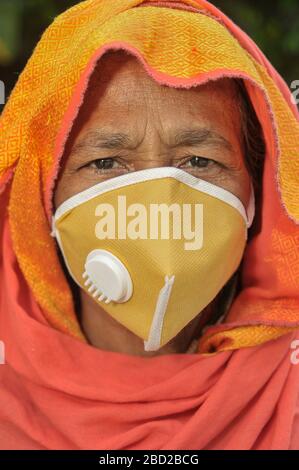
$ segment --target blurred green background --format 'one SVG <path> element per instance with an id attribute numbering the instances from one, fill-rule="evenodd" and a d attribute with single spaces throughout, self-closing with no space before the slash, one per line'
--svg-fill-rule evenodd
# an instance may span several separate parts
<path id="1" fill-rule="evenodd" d="M 216 0 L 211 1 L 232 18 L 241 28 L 245 30 L 260 47 L 290 86 L 293 80 L 299 79 L 299 0 L 279 0 L 275 1 L 261 0 L 253 2 L 252 0 Z M 11 90 L 32 52 L 42 33 L 58 14 L 77 3 L 77 0 L 0 0 L 0 79 L 5 83 L 7 99 Z"/>

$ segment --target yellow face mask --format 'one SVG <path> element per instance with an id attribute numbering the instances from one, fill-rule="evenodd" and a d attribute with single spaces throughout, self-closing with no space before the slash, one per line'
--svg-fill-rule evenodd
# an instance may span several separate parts
<path id="1" fill-rule="evenodd" d="M 162 167 L 128 173 L 97 184 L 63 202 L 57 209 L 52 220 L 52 236 L 56 237 L 66 265 L 74 281 L 91 296 L 108 314 L 143 340 L 145 351 L 157 351 L 174 337 L 212 301 L 237 269 L 241 261 L 246 243 L 248 230 L 254 217 L 254 194 L 252 186 L 248 214 L 239 199 L 226 190 L 174 167 Z"/>

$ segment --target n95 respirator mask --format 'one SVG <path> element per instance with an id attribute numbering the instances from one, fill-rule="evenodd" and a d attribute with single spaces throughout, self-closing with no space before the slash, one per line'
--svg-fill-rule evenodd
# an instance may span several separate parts
<path id="1" fill-rule="evenodd" d="M 143 340 L 146 352 L 158 350 L 173 338 L 212 301 L 238 268 L 245 249 L 248 229 L 252 223 L 254 215 L 254 194 L 252 185 L 248 212 L 236 196 L 224 189 L 175 167 L 162 167 L 128 173 L 97 184 L 71 197 L 59 206 L 52 218 L 52 236 L 56 237 L 68 271 L 78 286 L 89 294 L 113 318 Z"/>

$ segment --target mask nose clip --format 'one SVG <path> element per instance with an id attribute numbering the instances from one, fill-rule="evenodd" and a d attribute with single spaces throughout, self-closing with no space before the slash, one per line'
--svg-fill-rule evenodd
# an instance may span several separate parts
<path id="1" fill-rule="evenodd" d="M 85 266 L 85 270 L 82 276 L 85 280 L 84 285 L 92 296 L 100 301 L 104 301 L 106 304 L 112 301 L 119 303 L 127 302 L 131 298 L 133 290 L 133 286 L 131 277 L 126 267 L 117 257 L 107 250 L 97 249 L 89 253 L 86 259 Z"/>

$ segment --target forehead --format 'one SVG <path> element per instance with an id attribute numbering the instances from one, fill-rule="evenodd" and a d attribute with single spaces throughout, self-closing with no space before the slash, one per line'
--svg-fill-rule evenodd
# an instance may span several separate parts
<path id="1" fill-rule="evenodd" d="M 133 141 L 140 141 L 143 137 L 146 128 L 149 135 L 159 134 L 164 142 L 172 141 L 172 135 L 182 130 L 200 127 L 222 135 L 227 139 L 239 145 L 242 131 L 242 115 L 236 82 L 229 78 L 225 78 L 187 89 L 162 85 L 154 80 L 135 56 L 125 51 L 108 51 L 99 61 L 92 75 L 80 109 L 71 132 L 69 146 L 73 140 L 81 140 L 89 130 L 95 130 L 104 129 L 110 132 L 124 132 L 131 135 Z"/>
<path id="2" fill-rule="evenodd" d="M 89 97 L 93 100 L 101 96 L 103 101 L 108 96 L 111 105 L 116 101 L 136 101 L 142 96 L 154 99 L 155 96 L 171 101 L 178 102 L 188 105 L 188 102 L 193 103 L 202 96 L 207 95 L 231 104 L 238 102 L 238 90 L 234 80 L 230 78 L 224 78 L 214 81 L 210 81 L 202 85 L 196 86 L 186 89 L 182 88 L 178 88 L 162 85 L 154 80 L 147 72 L 144 67 L 134 55 L 122 50 L 109 51 L 102 56 L 98 63 L 90 80 L 87 92 L 85 98 L 86 102 Z"/>

